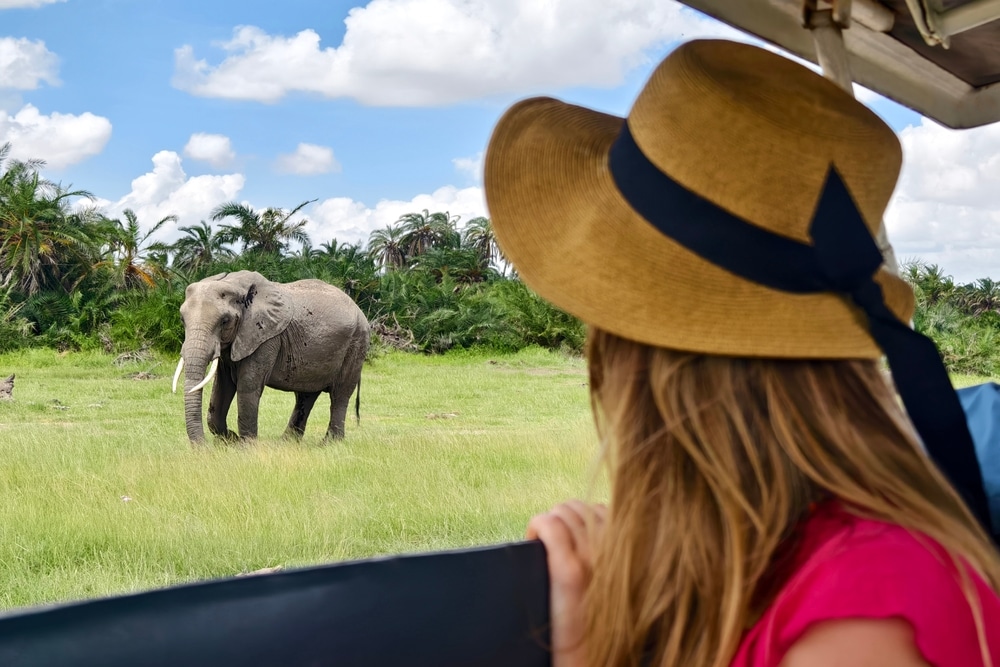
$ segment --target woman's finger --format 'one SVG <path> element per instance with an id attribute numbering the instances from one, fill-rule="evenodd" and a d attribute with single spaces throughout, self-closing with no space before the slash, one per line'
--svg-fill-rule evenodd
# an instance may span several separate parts
<path id="1" fill-rule="evenodd" d="M 545 545 L 549 570 L 553 582 L 575 589 L 585 586 L 588 577 L 589 563 L 582 558 L 579 545 L 576 543 L 573 529 L 554 511 L 533 518 L 529 524 L 529 539 L 539 539 Z"/>
<path id="2" fill-rule="evenodd" d="M 560 552 L 564 550 L 570 552 L 574 551 L 576 547 L 573 532 L 560 516 L 553 512 L 537 515 L 530 520 L 526 532 L 527 539 L 538 539 L 545 543 L 547 550 Z"/>
<path id="3" fill-rule="evenodd" d="M 552 514 L 559 518 L 569 531 L 574 547 L 574 557 L 589 567 L 591 560 L 591 536 L 583 519 L 573 510 L 565 506 L 558 506 L 552 509 Z"/>
<path id="4" fill-rule="evenodd" d="M 572 500 L 553 508 L 551 513 L 561 518 L 571 533 L 578 557 L 588 565 L 592 563 L 593 546 L 599 538 L 603 528 L 604 515 L 594 507 L 577 500 Z"/>

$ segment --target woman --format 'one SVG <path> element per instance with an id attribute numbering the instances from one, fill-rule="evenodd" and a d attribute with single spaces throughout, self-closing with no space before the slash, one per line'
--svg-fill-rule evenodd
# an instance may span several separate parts
<path id="1" fill-rule="evenodd" d="M 908 285 L 884 269 L 873 238 L 898 176 L 902 151 L 892 131 L 869 110 L 822 77 L 767 50 L 709 39 L 681 45 L 657 68 L 625 120 L 543 97 L 520 102 L 499 120 L 486 156 L 486 194 L 498 242 L 527 285 L 590 325 L 587 354 L 593 405 L 612 482 L 609 508 L 568 502 L 530 520 L 527 536 L 543 540 L 549 558 L 554 665 L 649 665 L 676 667 L 923 666 L 1000 665 L 1000 557 L 989 536 L 982 484 L 962 412 L 931 342 L 907 328 L 914 302 Z M 886 354 L 907 412 L 901 411 L 877 364 Z"/>

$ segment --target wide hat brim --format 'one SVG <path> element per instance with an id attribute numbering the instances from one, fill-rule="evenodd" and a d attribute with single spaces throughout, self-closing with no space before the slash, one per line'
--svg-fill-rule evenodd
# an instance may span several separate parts
<path id="1" fill-rule="evenodd" d="M 785 358 L 876 358 L 882 353 L 868 331 L 866 316 L 841 293 L 794 294 L 765 287 L 713 265 L 665 236 L 633 210 L 615 185 L 608 166 L 608 151 L 619 136 L 625 119 L 548 98 L 533 98 L 516 104 L 504 114 L 493 133 L 485 159 L 485 194 L 498 245 L 526 284 L 545 299 L 587 323 L 623 337 L 650 345 L 699 353 L 735 356 Z M 907 283 L 882 268 L 876 276 L 888 307 L 904 322 L 913 316 L 913 292 Z"/>

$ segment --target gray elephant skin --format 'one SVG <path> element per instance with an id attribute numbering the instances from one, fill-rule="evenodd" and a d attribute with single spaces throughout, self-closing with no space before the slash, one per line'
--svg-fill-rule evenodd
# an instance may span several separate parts
<path id="1" fill-rule="evenodd" d="M 265 387 L 295 393 L 295 405 L 284 435 L 301 438 L 312 408 L 322 392 L 330 393 L 330 417 L 326 438 L 342 439 L 351 395 L 357 388 L 355 411 L 360 421 L 360 378 L 370 339 L 368 320 L 352 299 L 339 289 L 314 278 L 290 283 L 273 283 L 252 270 L 215 275 L 189 285 L 180 312 L 186 333 L 174 381 L 174 392 L 182 369 L 184 376 L 186 434 L 194 444 L 205 440 L 202 419 L 202 390 L 215 375 L 208 411 L 209 432 L 221 437 L 234 438 L 238 435 L 227 428 L 227 415 L 234 399 L 237 404 L 239 438 L 257 438 L 259 401 Z"/>

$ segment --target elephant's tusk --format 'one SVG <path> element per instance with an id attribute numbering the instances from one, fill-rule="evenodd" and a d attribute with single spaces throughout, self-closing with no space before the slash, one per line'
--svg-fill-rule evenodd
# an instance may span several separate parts
<path id="1" fill-rule="evenodd" d="M 211 381 L 215 374 L 217 369 L 219 359 L 216 357 L 212 362 L 209 368 L 208 373 L 204 379 L 189 391 L 186 393 L 191 393 L 200 390 L 204 387 Z"/>
<path id="2" fill-rule="evenodd" d="M 178 381 L 183 369 L 184 365 L 184 360 L 182 356 L 179 360 L 175 373 L 173 377 L 172 389 L 172 393 L 176 393 Z"/>

